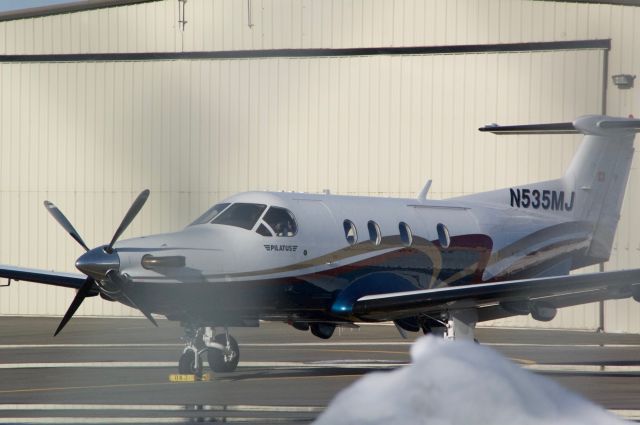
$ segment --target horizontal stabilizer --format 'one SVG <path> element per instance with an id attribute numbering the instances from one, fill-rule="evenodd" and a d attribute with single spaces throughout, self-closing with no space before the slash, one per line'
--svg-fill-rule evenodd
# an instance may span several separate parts
<path id="1" fill-rule="evenodd" d="M 532 134 L 577 134 L 579 133 L 571 122 L 566 122 L 564 123 L 534 124 L 526 125 L 516 125 L 502 126 L 495 124 L 487 125 L 478 129 L 483 132 L 490 132 L 496 134 L 519 134 L 523 135 Z"/>
<path id="2" fill-rule="evenodd" d="M 576 134 L 580 133 L 605 136 L 614 133 L 627 133 L 640 132 L 640 119 L 612 117 L 600 115 L 585 115 L 577 119 L 573 122 L 515 125 L 502 126 L 497 124 L 490 124 L 478 129 L 482 132 L 490 132 L 498 135 L 503 134 L 528 135 L 543 134 Z"/>
<path id="3" fill-rule="evenodd" d="M 607 129 L 635 129 L 636 131 L 640 131 L 640 119 L 628 119 L 624 120 L 604 120 L 599 122 L 598 125 L 600 128 Z"/>

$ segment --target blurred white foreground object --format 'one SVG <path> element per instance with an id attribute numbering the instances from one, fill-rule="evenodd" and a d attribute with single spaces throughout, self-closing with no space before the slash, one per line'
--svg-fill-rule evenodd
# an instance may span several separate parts
<path id="1" fill-rule="evenodd" d="M 315 421 L 316 425 L 370 424 L 463 424 L 467 425 L 508 424 L 552 424 L 556 425 L 615 424 L 621 425 L 625 423 L 598 406 L 563 388 L 551 380 L 524 370 L 491 349 L 474 343 L 465 341 L 447 342 L 431 336 L 426 336 L 416 341 L 411 350 L 413 364 L 391 372 L 376 372 L 364 377 L 338 394 L 323 414 Z"/>

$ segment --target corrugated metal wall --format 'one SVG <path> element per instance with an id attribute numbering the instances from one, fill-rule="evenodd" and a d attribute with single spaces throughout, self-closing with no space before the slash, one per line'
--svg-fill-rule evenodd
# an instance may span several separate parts
<path id="1" fill-rule="evenodd" d="M 107 241 L 138 191 L 148 186 L 152 191 L 150 201 L 125 236 L 178 229 L 215 201 L 234 192 L 251 189 L 290 190 L 398 196 L 414 195 L 427 178 L 433 178 L 432 197 L 441 198 L 558 176 L 568 162 L 579 139 L 567 137 L 501 139 L 477 133 L 476 127 L 491 122 L 526 122 L 566 120 L 584 113 L 598 112 L 601 104 L 602 51 L 580 51 L 455 55 L 226 60 L 191 60 L 138 62 L 0 63 L 0 262 L 69 271 L 81 250 L 45 212 L 41 201 L 52 199 L 68 216 L 91 246 Z M 632 29 L 640 20 L 640 8 L 525 1 L 204 1 L 190 0 L 185 7 L 186 26 L 183 33 L 178 23 L 178 1 L 167 1 L 0 23 L 0 52 L 6 54 L 158 51 L 427 45 L 612 38 L 609 71 L 632 73 L 640 68 L 640 39 Z M 0 314 L 63 314 L 73 295 L 70 291 L 22 283 L 0 290 Z M 634 231 L 633 211 L 640 203 L 640 183 L 635 161 L 610 269 L 640 266 L 640 232 Z M 640 308 L 628 302 L 607 303 L 607 329 L 639 331 Z M 597 306 L 587 306 L 564 310 L 556 320 L 545 326 L 597 327 Z M 622 92 L 611 85 L 608 100 L 610 114 L 632 113 L 639 102 L 632 90 Z M 82 306 L 80 314 L 136 314 L 118 305 L 93 299 Z M 530 324 L 520 318 L 500 322 L 512 325 Z"/>

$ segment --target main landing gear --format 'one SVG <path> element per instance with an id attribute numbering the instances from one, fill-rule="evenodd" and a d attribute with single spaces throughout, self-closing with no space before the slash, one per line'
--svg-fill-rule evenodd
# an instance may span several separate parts
<path id="1" fill-rule="evenodd" d="M 457 310 L 454 312 L 449 312 L 445 311 L 440 313 L 439 317 L 427 316 L 418 317 L 418 323 L 424 334 L 431 334 L 449 340 L 453 340 L 457 339 L 468 340 L 478 342 L 475 338 L 475 326 L 478 320 L 477 313 L 475 309 L 469 309 L 465 310 Z"/>
<path id="2" fill-rule="evenodd" d="M 186 326 L 184 339 L 185 343 L 185 347 L 182 354 L 179 359 L 178 370 L 180 374 L 194 374 L 197 376 L 201 376 L 203 372 L 203 359 L 206 354 L 210 370 L 216 372 L 231 372 L 235 370 L 239 361 L 240 353 L 238 345 L 236 341 L 229 333 L 225 326 L 224 333 L 215 335 L 215 328 L 207 327 L 198 327 Z"/>

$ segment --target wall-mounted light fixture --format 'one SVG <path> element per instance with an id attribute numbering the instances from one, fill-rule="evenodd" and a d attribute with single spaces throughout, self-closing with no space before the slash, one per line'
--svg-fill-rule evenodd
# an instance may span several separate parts
<path id="1" fill-rule="evenodd" d="M 636 77 L 635 75 L 625 74 L 618 74 L 612 76 L 613 83 L 620 89 L 628 89 L 633 87 L 634 85 L 634 81 Z"/>

